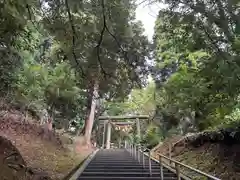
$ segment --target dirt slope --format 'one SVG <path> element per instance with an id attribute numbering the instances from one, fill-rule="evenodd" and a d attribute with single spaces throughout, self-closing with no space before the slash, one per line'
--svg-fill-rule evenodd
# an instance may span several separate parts
<path id="1" fill-rule="evenodd" d="M 172 147 L 172 153 L 171 151 L 172 158 L 198 169 L 224 180 L 240 180 L 240 144 L 236 141 L 233 143 L 229 143 L 229 141 L 223 140 L 225 138 L 221 138 L 218 140 L 211 138 L 216 136 L 216 132 L 212 133 L 206 133 L 209 135 L 197 135 L 191 136 L 195 138 L 191 138 L 181 137 L 176 137 L 170 138 L 163 142 L 163 145 L 158 147 L 153 150 L 156 158 L 157 157 L 157 153 L 161 153 L 167 156 L 169 155 L 168 143 L 171 143 Z M 195 178 L 197 175 L 188 171 L 185 169 L 183 169 L 187 174 Z M 203 179 L 202 177 L 198 179 Z"/>
<path id="2" fill-rule="evenodd" d="M 4 146 L 0 145 L 0 155 L 3 159 L 6 155 L 5 153 L 4 147 L 7 147 L 7 152 L 9 153 L 17 151 L 19 156 L 21 160 L 21 164 L 27 167 L 36 174 L 54 179 L 61 179 L 65 176 L 77 165 L 92 151 L 88 149 L 84 150 L 83 148 L 80 152 L 73 151 L 76 149 L 74 148 L 66 148 L 69 146 L 74 146 L 73 144 L 69 145 L 64 144 L 61 140 L 63 138 L 59 135 L 51 132 L 48 134 L 43 134 L 43 129 L 36 124 L 31 123 L 22 121 L 21 114 L 16 111 L 8 114 L 0 118 L 0 135 L 4 141 L 2 139 Z M 12 180 L 10 173 L 2 169 L 0 163 L 0 176 L 3 177 L 4 173 L 6 173 L 7 179 Z M 19 179 L 23 180 L 27 179 L 25 176 L 25 179 Z M 2 167 L 7 165 L 2 165 Z"/>

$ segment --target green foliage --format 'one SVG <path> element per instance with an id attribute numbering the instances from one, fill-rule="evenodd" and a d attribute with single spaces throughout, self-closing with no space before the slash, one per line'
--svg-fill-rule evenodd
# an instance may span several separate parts
<path id="1" fill-rule="evenodd" d="M 76 2 L 72 0 L 63 2 L 59 2 L 58 6 L 54 5 L 54 1 L 47 1 L 50 7 L 46 16 L 43 20 L 45 26 L 60 44 L 59 48 L 70 63 L 76 70 L 81 79 L 83 78 L 85 88 L 89 89 L 93 88 L 95 80 L 99 82 L 99 94 L 101 98 L 107 98 L 110 96 L 117 98 L 123 98 L 130 93 L 131 89 L 138 84 L 141 84 L 142 78 L 145 74 L 146 64 L 145 66 L 146 57 L 149 53 L 149 43 L 143 33 L 142 25 L 134 21 L 134 17 L 132 12 L 135 9 L 133 1 L 126 1 L 122 2 L 117 0 L 111 1 L 106 1 Z M 141 70 L 138 73 L 135 69 Z M 75 10 L 77 6 L 79 10 Z"/>
<path id="2" fill-rule="evenodd" d="M 133 89 L 127 98 L 123 101 L 104 102 L 104 106 L 105 110 L 104 113 L 107 115 L 146 115 L 153 116 L 155 112 L 155 84 L 154 82 L 150 82 L 147 86 L 142 89 Z M 140 120 L 141 134 L 145 134 L 145 132 L 149 123 L 148 120 Z M 140 137 L 136 137 L 137 131 L 136 126 L 134 126 L 133 131 L 130 133 L 135 142 L 137 142 L 141 141 Z"/>
<path id="3" fill-rule="evenodd" d="M 129 98 L 126 102 L 126 105 L 127 113 L 138 114 L 140 114 L 153 115 L 155 110 L 155 84 L 152 82 L 142 89 L 133 89 L 130 95 L 129 94 Z"/>
<path id="4" fill-rule="evenodd" d="M 6 95 L 6 93 L 11 92 L 14 88 L 14 84 L 16 80 L 16 76 L 17 72 L 21 67 L 23 63 L 23 59 L 21 57 L 21 50 L 27 50 L 31 49 L 33 44 L 32 41 L 32 36 L 31 38 L 32 33 L 29 33 L 29 28 L 27 19 L 29 15 L 28 9 L 26 7 L 27 3 L 34 5 L 35 3 L 31 0 L 24 1 L 20 0 L 9 0 L 7 1 L 1 1 L 0 4 L 1 7 L 0 12 L 0 20 L 1 18 L 0 27 L 1 25 L 0 32 L 0 60 L 1 58 L 0 67 L 0 74 L 1 86 L 0 90 L 1 95 Z"/>
<path id="5" fill-rule="evenodd" d="M 11 92 L 15 99 L 20 104 L 22 108 L 29 108 L 39 112 L 46 109 L 53 118 L 59 128 L 68 128 L 70 122 L 75 121 L 77 128 L 83 128 L 84 121 L 89 114 L 91 107 L 91 102 L 95 99 L 94 88 L 95 84 L 99 86 L 98 93 L 100 97 L 97 102 L 97 109 L 93 111 L 101 115 L 102 107 L 102 103 L 98 103 L 103 101 L 108 109 L 112 109 L 112 114 L 117 114 L 124 113 L 127 107 L 124 103 L 118 107 L 114 105 L 116 101 L 125 99 L 134 87 L 140 87 L 146 78 L 148 68 L 146 64 L 146 60 L 150 52 L 149 43 L 146 36 L 143 35 L 142 23 L 136 21 L 134 12 L 136 7 L 134 1 L 107 0 L 103 1 L 81 1 L 69 0 L 63 1 L 49 0 L 45 1 L 21 0 L 0 1 L 1 8 L 0 53 L 1 60 L 0 65 L 1 95 Z"/>
<path id="6" fill-rule="evenodd" d="M 147 86 L 141 89 L 133 89 L 127 98 L 123 101 L 122 102 L 118 101 L 112 102 L 107 102 L 105 103 L 106 107 L 106 114 L 113 115 L 129 114 L 138 115 L 153 115 L 155 111 L 155 84 L 154 82 L 150 82 Z"/>
<path id="7" fill-rule="evenodd" d="M 231 11 L 238 8 L 237 2 L 219 1 L 217 3 L 210 1 L 174 1 L 170 0 L 164 2 L 167 6 L 160 11 L 156 22 L 154 39 L 155 49 L 154 53 L 156 62 L 153 75 L 157 85 L 156 95 L 157 113 L 162 122 L 162 127 L 164 123 L 167 131 L 179 124 L 181 125 L 186 117 L 190 117 L 190 123 L 199 130 L 202 130 L 217 126 L 227 120 L 225 116 L 231 114 L 237 103 L 237 98 L 239 95 L 239 82 L 237 79 L 237 75 L 240 71 L 238 60 L 239 60 L 239 33 L 237 30 L 240 23 L 237 19 L 239 19 L 239 11 Z M 168 117 L 168 121 L 163 121 L 163 117 Z M 172 118 L 176 120 L 169 123 Z"/>
<path id="8" fill-rule="evenodd" d="M 141 141 L 141 143 L 145 144 L 148 147 L 153 147 L 157 145 L 163 138 L 160 128 L 153 124 L 150 124 L 148 127 L 146 132 L 143 137 Z"/>
<path id="9" fill-rule="evenodd" d="M 54 67 L 50 68 L 45 65 L 34 63 L 36 64 L 25 64 L 22 71 L 19 72 L 18 77 L 17 89 L 19 99 L 21 98 L 24 104 L 36 106 L 38 110 L 45 108 L 51 111 L 54 109 L 54 115 L 58 110 L 61 114 L 61 117 L 70 120 L 75 117 L 78 113 L 82 113 L 81 112 L 85 102 L 85 96 L 83 91 L 78 87 L 76 78 L 74 72 L 68 64 L 64 63 L 58 64 Z"/>
<path id="10" fill-rule="evenodd" d="M 0 66 L 0 74 L 1 88 L 0 86 L 1 95 L 4 95 L 11 91 L 13 87 L 13 83 L 16 79 L 16 71 L 18 70 L 22 63 L 22 61 L 19 55 L 14 49 L 10 48 L 6 48 L 2 47 L 1 49 L 0 47 L 0 59 L 1 57 Z"/>
<path id="11" fill-rule="evenodd" d="M 179 133 L 179 126 L 192 126 L 198 130 L 202 130 L 239 121 L 238 110 L 240 87 L 239 75 L 240 43 L 240 15 L 237 1 L 205 1 L 173 0 L 163 1 L 168 6 L 160 10 L 156 23 L 154 41 L 154 65 L 151 69 L 154 82 L 146 84 L 149 68 L 147 60 L 150 56 L 151 46 L 143 32 L 142 24 L 136 20 L 134 12 L 136 8 L 135 1 L 106 0 L 102 1 L 81 1 L 69 0 L 61 1 L 51 0 L 38 2 L 31 0 L 9 0 L 0 3 L 1 7 L 0 52 L 0 64 L 1 96 L 9 92 L 15 94 L 15 99 L 28 106 L 33 106 L 39 111 L 45 107 L 60 125 L 66 127 L 69 121 L 76 121 L 79 127 L 83 127 L 83 122 L 89 114 L 95 95 L 99 95 L 96 112 L 100 115 L 104 110 L 107 115 L 138 114 L 147 114 L 153 117 L 153 122 L 145 121 L 141 122 L 142 133 L 149 129 L 143 139 L 147 143 L 153 144 L 172 133 Z M 147 127 L 152 123 L 160 128 Z M 95 92 L 94 87 L 99 86 Z"/>

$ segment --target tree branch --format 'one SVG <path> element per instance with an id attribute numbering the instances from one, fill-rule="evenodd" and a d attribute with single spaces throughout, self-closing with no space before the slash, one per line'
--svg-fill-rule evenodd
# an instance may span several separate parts
<path id="1" fill-rule="evenodd" d="M 227 60 L 227 58 L 226 58 L 224 53 L 218 46 L 209 33 L 206 26 L 204 25 L 202 20 L 200 18 L 199 22 L 201 22 L 199 24 L 200 26 L 207 36 L 207 37 L 215 50 L 220 54 L 221 54 L 221 56 L 223 60 Z"/>
<path id="2" fill-rule="evenodd" d="M 75 41 L 76 33 L 76 32 L 73 21 L 73 17 L 72 17 L 68 2 L 68 0 L 65 0 L 65 3 L 68 15 L 69 22 L 71 26 L 72 32 L 72 54 L 75 61 L 78 67 L 80 68 L 81 74 L 84 78 L 85 74 L 82 68 L 77 59 L 77 57 L 75 51 L 76 39 Z"/>
<path id="3" fill-rule="evenodd" d="M 43 35 L 43 33 L 38 30 L 40 29 L 36 26 L 35 22 L 35 18 L 33 21 L 32 16 L 31 9 L 30 5 L 26 3 L 26 7 L 28 12 L 29 19 L 34 27 L 37 31 L 39 34 Z"/>
<path id="4" fill-rule="evenodd" d="M 103 15 L 104 31 L 106 30 L 115 41 L 120 49 L 120 50 L 122 53 L 125 59 L 126 61 L 127 59 L 128 65 L 129 65 L 134 69 L 135 69 L 135 66 L 131 63 L 126 51 L 123 49 L 120 43 L 117 38 L 109 29 L 106 22 L 105 9 L 105 7 L 104 0 L 102 0 L 102 4 L 100 5 L 102 5 Z M 134 70 L 135 75 L 136 76 L 137 76 L 135 71 Z M 125 66 L 127 66 L 126 64 Z"/>
<path id="5" fill-rule="evenodd" d="M 224 20 L 223 18 L 223 20 L 218 17 L 213 14 L 215 13 L 206 10 L 206 5 L 201 1 L 197 0 L 197 3 L 194 5 L 191 4 L 187 2 L 181 1 L 179 2 L 181 3 L 193 10 L 194 12 L 199 13 L 204 16 L 206 17 L 208 22 L 216 25 L 219 29 L 225 35 L 229 42 L 232 42 L 232 36 L 230 32 L 228 30 L 228 26 L 227 29 Z"/>
<path id="6" fill-rule="evenodd" d="M 102 10 L 103 22 L 103 27 L 100 34 L 100 38 L 96 47 L 95 47 L 97 50 L 97 54 L 99 65 L 103 74 L 105 79 L 107 78 L 107 76 L 111 77 L 111 75 L 107 73 L 103 67 L 103 64 L 100 57 L 100 48 L 101 46 L 103 41 L 103 37 L 107 26 L 106 25 L 106 19 L 104 6 L 102 6 Z M 104 0 L 102 0 L 102 4 L 104 4 Z"/>

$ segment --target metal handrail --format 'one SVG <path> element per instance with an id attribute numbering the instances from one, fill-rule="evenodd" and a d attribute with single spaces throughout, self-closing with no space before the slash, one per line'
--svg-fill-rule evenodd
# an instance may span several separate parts
<path id="1" fill-rule="evenodd" d="M 190 166 L 184 164 L 180 162 L 173 159 L 169 158 L 168 157 L 163 155 L 159 153 L 156 154 L 163 158 L 169 160 L 169 161 L 179 165 L 190 170 L 194 171 L 194 172 L 206 177 L 211 179 L 214 180 L 220 180 L 220 179 L 208 174 L 201 171 Z"/>
<path id="2" fill-rule="evenodd" d="M 180 167 L 183 167 L 196 173 L 209 179 L 214 180 L 222 180 L 213 176 L 203 172 L 190 166 L 184 164 L 178 161 L 168 157 L 160 153 L 157 153 L 157 155 L 159 159 L 158 161 L 160 165 L 160 175 L 162 180 L 163 178 L 163 168 L 164 162 L 163 159 L 169 160 L 170 164 L 174 162 L 177 179 L 180 180 L 181 178 Z M 140 161 L 139 157 L 140 155 L 138 154 L 142 154 L 143 167 L 145 168 L 145 157 L 143 156 L 147 156 L 149 160 L 148 164 L 149 172 L 150 176 L 152 173 L 151 160 L 155 160 L 154 159 L 151 155 L 151 149 L 145 148 L 145 150 L 148 150 L 148 153 L 146 153 L 142 150 L 140 150 L 144 147 L 140 145 L 137 145 L 139 148 L 138 147 L 136 151 L 136 144 L 135 146 L 132 144 L 126 144 L 125 147 L 128 151 L 129 149 L 130 154 L 135 158 L 138 158 L 139 163 Z M 165 163 L 167 166 L 168 164 Z M 137 157 L 136 156 L 137 154 Z"/>

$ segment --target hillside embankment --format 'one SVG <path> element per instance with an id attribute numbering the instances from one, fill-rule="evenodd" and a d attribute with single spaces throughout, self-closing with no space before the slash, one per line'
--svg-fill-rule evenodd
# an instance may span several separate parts
<path id="1" fill-rule="evenodd" d="M 69 140 L 70 137 L 61 135 L 59 133 L 52 131 L 46 132 L 40 125 L 36 124 L 33 117 L 29 115 L 27 120 L 23 118 L 23 114 L 16 110 L 0 110 L 0 178 L 6 180 L 39 180 L 58 180 L 62 179 L 90 153 L 91 153 L 92 149 L 87 149 L 81 148 L 81 142 L 77 141 L 73 139 Z"/>
<path id="2" fill-rule="evenodd" d="M 199 133 L 186 135 L 187 136 L 177 136 L 170 138 L 166 139 L 164 142 L 160 143 L 157 147 L 153 148 L 153 153 L 156 158 L 158 153 L 160 153 L 169 156 L 170 151 L 172 158 L 202 171 L 210 174 L 224 180 L 240 180 L 240 128 L 228 128 L 215 131 L 207 131 Z M 186 169 L 182 169 L 185 173 L 193 177 L 197 177 L 197 174 L 191 172 Z M 169 146 L 171 146 L 170 150 L 169 152 Z"/>

